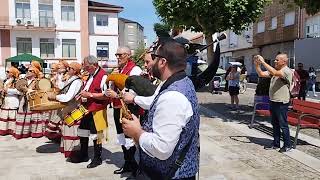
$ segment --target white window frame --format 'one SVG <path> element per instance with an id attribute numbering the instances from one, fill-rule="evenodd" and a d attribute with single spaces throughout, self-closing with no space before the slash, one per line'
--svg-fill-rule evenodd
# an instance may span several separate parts
<path id="1" fill-rule="evenodd" d="M 55 56 L 54 49 L 55 51 L 54 42 L 54 38 L 40 38 L 40 56 L 45 58 L 46 57 L 53 57 Z M 43 46 L 41 45 L 45 45 L 45 51 L 47 52 L 43 53 L 42 54 L 42 50 L 41 52 Z M 51 52 L 53 53 L 50 53 L 50 48 L 52 47 Z"/>
<path id="2" fill-rule="evenodd" d="M 16 47 L 17 55 L 18 55 L 26 53 L 32 54 L 32 38 L 28 38 L 27 36 L 27 38 L 23 37 L 17 37 L 16 40 L 16 45 L 17 49 Z M 19 44 L 22 43 L 22 52 L 19 53 Z M 31 51 L 27 51 L 27 48 L 31 48 L 29 50 Z"/>
<path id="3" fill-rule="evenodd" d="M 62 56 L 65 57 L 76 58 L 76 39 L 62 39 Z M 68 50 L 67 54 L 64 54 L 64 49 L 65 47 L 69 49 Z M 74 57 L 71 53 L 71 48 L 74 47 Z M 70 42 L 71 41 L 73 42 Z"/>
<path id="4" fill-rule="evenodd" d="M 294 25 L 295 21 L 295 11 L 290 11 L 292 12 L 285 13 L 284 26 L 285 27 L 289 26 Z"/>
<path id="5" fill-rule="evenodd" d="M 15 16 L 16 18 L 20 18 L 24 20 L 22 21 L 29 20 L 31 19 L 31 7 L 30 0 L 16 0 L 15 3 Z M 17 9 L 18 9 L 17 4 L 21 4 L 22 8 L 22 16 L 18 16 Z M 26 8 L 27 4 L 30 7 L 28 8 Z M 28 9 L 29 11 L 30 12 L 25 11 Z"/>
<path id="6" fill-rule="evenodd" d="M 72 1 L 61 0 L 61 20 L 64 21 L 75 21 L 75 3 L 76 2 Z M 64 18 L 63 13 L 67 13 L 67 17 L 65 17 Z M 63 11 L 63 9 L 67 9 L 67 11 Z"/>
<path id="7" fill-rule="evenodd" d="M 108 26 L 108 17 L 109 19 L 108 15 L 101 14 L 97 14 L 96 17 L 96 25 L 99 26 Z"/>
<path id="8" fill-rule="evenodd" d="M 265 21 L 261 21 L 257 23 L 257 33 L 261 33 L 265 32 Z"/>

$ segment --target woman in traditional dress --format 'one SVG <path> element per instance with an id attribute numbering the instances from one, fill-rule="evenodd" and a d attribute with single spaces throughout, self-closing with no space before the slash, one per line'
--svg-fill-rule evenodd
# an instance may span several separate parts
<path id="1" fill-rule="evenodd" d="M 16 117 L 17 112 L 19 105 L 19 95 L 21 94 L 15 87 L 16 80 L 19 78 L 19 74 L 20 74 L 19 70 L 14 67 L 10 67 L 6 72 L 7 79 L 5 81 L 3 85 L 3 88 L 0 88 L 0 92 L 1 96 L 0 100 L 2 105 L 1 104 L 0 115 L 0 135 L 13 135 L 15 129 Z"/>
<path id="2" fill-rule="evenodd" d="M 80 121 L 76 122 L 71 126 L 69 127 L 63 120 L 65 117 L 75 109 L 76 109 L 79 103 L 77 102 L 75 98 L 77 94 L 79 94 L 83 84 L 81 78 L 79 77 L 81 69 L 81 64 L 80 64 L 76 62 L 72 62 L 69 66 L 68 71 L 69 78 L 65 84 L 64 88 L 62 89 L 61 90 L 59 95 L 50 94 L 48 99 L 55 100 L 56 100 L 60 102 L 67 103 L 67 106 L 61 110 L 58 110 L 58 114 L 62 122 L 62 126 L 61 130 L 62 134 L 60 149 L 60 151 L 64 154 L 66 158 L 71 156 L 73 155 L 75 151 L 79 150 L 79 139 L 80 139 L 77 134 L 78 126 L 80 125 Z"/>
<path id="3" fill-rule="evenodd" d="M 37 90 L 36 87 L 38 82 L 38 78 L 40 73 L 39 69 L 33 66 L 31 66 L 26 74 L 27 86 L 23 88 L 21 90 L 24 95 L 21 99 L 20 102 L 16 120 L 16 127 L 14 136 L 17 139 L 32 137 L 37 138 L 44 136 L 45 129 L 46 125 L 48 122 L 48 117 L 43 115 L 43 112 L 37 111 L 30 111 L 30 109 L 29 105 L 27 101 L 27 95 L 33 91 Z"/>

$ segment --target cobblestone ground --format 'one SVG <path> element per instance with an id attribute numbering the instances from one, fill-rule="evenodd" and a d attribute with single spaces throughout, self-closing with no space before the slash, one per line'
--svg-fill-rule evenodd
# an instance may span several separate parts
<path id="1" fill-rule="evenodd" d="M 228 106 L 230 103 L 230 97 L 227 92 L 223 92 L 222 95 L 209 93 L 207 89 L 204 89 L 203 92 L 198 93 L 199 104 L 209 109 L 217 112 L 221 114 L 225 117 L 224 121 L 232 122 L 236 122 L 244 124 L 249 124 L 251 120 L 253 110 L 254 94 L 255 93 L 253 89 L 249 89 L 243 94 L 239 94 L 240 107 L 240 111 L 238 112 L 230 110 Z M 297 149 L 298 149 L 304 152 L 320 159 L 320 148 L 316 146 L 305 143 L 307 142 L 298 141 Z M 305 134 L 314 138 L 320 139 L 319 130 L 315 129 L 303 129 L 299 132 Z M 263 124 L 258 124 L 255 128 L 271 136 L 272 136 L 272 128 L 268 127 Z M 266 122 L 270 123 L 270 118 L 266 117 L 256 117 L 256 122 L 262 122 L 262 123 Z M 289 126 L 291 130 L 296 130 L 296 127 Z M 292 140 L 295 134 L 291 134 Z"/>
<path id="2" fill-rule="evenodd" d="M 201 139 L 200 172 L 199 176 L 201 180 L 238 180 L 297 179 L 320 179 L 320 172 L 297 161 L 284 154 L 280 153 L 275 150 L 268 151 L 263 149 L 263 146 L 271 142 L 271 137 L 263 134 L 255 129 L 249 129 L 245 124 L 218 117 L 210 116 L 203 113 L 201 117 L 200 135 Z M 9 136 L 0 137 L 0 157 L 1 161 L 0 170 L 0 180 L 53 180 L 57 179 L 62 180 L 66 179 L 71 180 L 102 180 L 125 179 L 128 174 L 122 176 L 113 174 L 114 170 L 121 166 L 123 162 L 122 153 L 120 147 L 115 144 L 115 128 L 112 119 L 111 110 L 108 115 L 110 124 L 110 141 L 103 145 L 103 164 L 97 168 L 91 169 L 86 168 L 87 163 L 73 164 L 66 162 L 62 154 L 58 152 L 58 146 L 54 144 L 49 143 L 47 138 L 15 140 Z M 199 93 L 199 101 L 203 104 L 210 102 L 209 98 L 213 97 L 211 94 Z M 210 99 L 214 103 L 219 101 Z"/>

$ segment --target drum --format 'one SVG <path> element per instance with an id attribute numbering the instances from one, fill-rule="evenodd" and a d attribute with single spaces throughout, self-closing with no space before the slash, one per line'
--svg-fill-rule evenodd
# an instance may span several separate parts
<path id="1" fill-rule="evenodd" d="M 31 111 L 43 111 L 60 109 L 65 107 L 66 105 L 63 103 L 56 101 L 52 101 L 48 100 L 48 93 L 52 93 L 54 92 L 50 92 L 39 90 L 38 91 L 34 91 L 27 94 L 27 97 L 29 105 Z"/>
<path id="2" fill-rule="evenodd" d="M 109 74 L 107 80 L 107 82 L 112 81 L 114 82 L 115 86 L 121 90 L 124 89 L 125 85 L 125 82 L 128 77 L 127 75 L 118 73 L 113 73 L 115 74 Z"/>
<path id="3" fill-rule="evenodd" d="M 88 114 L 89 112 L 83 105 L 79 105 L 77 108 L 72 111 L 67 115 L 64 118 L 65 123 L 69 126 L 71 126 L 76 123 L 76 122 L 81 120 L 84 116 Z"/>
<path id="4" fill-rule="evenodd" d="M 26 79 L 20 79 L 16 81 L 15 86 L 18 91 L 22 92 L 26 93 L 24 92 L 28 89 L 27 88 L 28 83 Z"/>
<path id="5" fill-rule="evenodd" d="M 45 78 L 43 78 L 39 80 L 37 85 L 37 89 L 44 91 L 51 91 L 52 87 L 52 84 L 50 80 Z"/>

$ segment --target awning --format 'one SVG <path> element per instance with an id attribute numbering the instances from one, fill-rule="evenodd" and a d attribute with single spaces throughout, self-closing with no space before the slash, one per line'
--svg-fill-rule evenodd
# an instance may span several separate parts
<path id="1" fill-rule="evenodd" d="M 37 61 L 41 63 L 43 63 L 43 60 L 40 58 L 36 56 L 29 54 L 26 53 L 19 55 L 6 59 L 6 62 L 26 62 Z"/>

